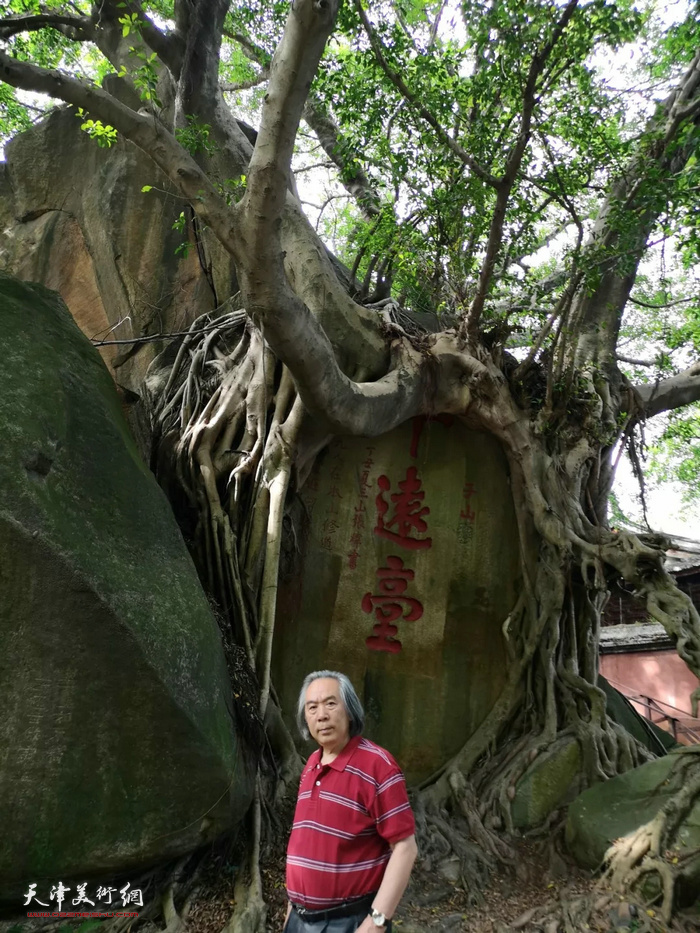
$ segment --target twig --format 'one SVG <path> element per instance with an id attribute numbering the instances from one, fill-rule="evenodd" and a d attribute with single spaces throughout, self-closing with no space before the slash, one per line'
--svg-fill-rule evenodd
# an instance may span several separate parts
<path id="1" fill-rule="evenodd" d="M 191 330 L 185 331 L 163 332 L 143 337 L 130 338 L 111 340 L 98 340 L 90 338 L 92 344 L 96 347 L 118 345 L 130 345 L 153 342 L 159 340 L 191 335 Z M 224 325 L 232 327 L 241 323 L 246 317 L 245 311 L 239 311 L 232 314 L 231 320 Z M 222 322 L 219 318 L 216 322 L 200 327 L 198 332 L 203 333 L 223 327 Z"/>

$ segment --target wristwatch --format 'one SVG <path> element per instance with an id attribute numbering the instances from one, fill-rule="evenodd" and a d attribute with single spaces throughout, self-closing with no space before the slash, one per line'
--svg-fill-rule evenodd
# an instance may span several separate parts
<path id="1" fill-rule="evenodd" d="M 387 919 L 384 914 L 372 908 L 369 915 L 371 919 L 377 928 L 384 928 L 387 923 Z"/>

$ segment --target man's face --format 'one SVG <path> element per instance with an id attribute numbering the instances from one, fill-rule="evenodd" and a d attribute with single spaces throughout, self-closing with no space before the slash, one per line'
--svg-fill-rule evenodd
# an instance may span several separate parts
<path id="1" fill-rule="evenodd" d="M 339 682 L 334 678 L 321 678 L 312 682 L 307 689 L 305 700 L 305 718 L 311 736 L 327 753 L 338 754 L 345 746 L 349 740 L 350 720 L 340 697 Z"/>

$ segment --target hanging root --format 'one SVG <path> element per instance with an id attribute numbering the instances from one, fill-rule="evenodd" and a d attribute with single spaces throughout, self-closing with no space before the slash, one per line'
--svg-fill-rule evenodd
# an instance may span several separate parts
<path id="1" fill-rule="evenodd" d="M 677 917 L 669 921 L 662 917 L 660 913 L 638 899 L 622 896 L 598 886 L 586 895 L 576 894 L 566 887 L 562 888 L 555 899 L 546 904 L 530 908 L 508 925 L 496 924 L 495 933 L 580 933 L 584 931 L 634 931 L 640 933 L 695 933 L 698 928 L 694 918 Z"/>
<path id="2" fill-rule="evenodd" d="M 274 699 L 270 675 L 285 504 L 304 414 L 289 372 L 277 363 L 259 330 L 239 310 L 220 318 L 206 330 L 194 326 L 180 346 L 156 414 L 158 436 L 173 439 L 174 471 L 198 521 L 193 550 L 201 577 L 216 603 L 225 646 L 237 646 L 246 659 L 230 665 L 235 697 L 243 696 L 242 681 L 255 680 L 256 708 L 235 700 L 237 718 L 243 718 L 244 735 L 263 734 L 270 767 L 259 769 L 251 815 L 251 858 L 246 872 L 236 880 L 235 909 L 226 933 L 264 933 L 266 913 L 260 875 L 260 858 L 264 834 L 276 831 L 272 808 L 267 804 L 299 777 L 300 761 Z M 166 893 L 169 933 L 180 933 L 177 914 Z M 282 771 L 277 766 L 276 753 L 281 752 Z M 255 720 L 246 730 L 246 716 Z"/>
<path id="3" fill-rule="evenodd" d="M 260 869 L 262 796 L 260 774 L 257 778 L 253 805 L 251 809 L 253 843 L 251 849 L 248 870 L 243 869 L 236 880 L 234 895 L 235 901 L 234 911 L 227 925 L 223 928 L 222 933 L 265 933 L 266 927 L 267 908 L 263 898 L 262 881 Z"/>
<path id="4" fill-rule="evenodd" d="M 143 896 L 143 908 L 139 908 L 137 921 L 127 916 L 116 916 L 99 924 L 103 933 L 126 933 L 136 925 L 165 933 L 184 933 L 187 928 L 187 919 L 193 902 L 200 890 L 200 878 L 205 862 L 204 852 L 200 851 L 180 858 L 175 865 L 157 867 L 134 881 L 133 888 L 142 890 Z M 55 923 L 41 928 L 47 931 L 55 927 L 66 927 L 66 922 Z M 161 916 L 165 926 L 160 922 Z"/>
<path id="5" fill-rule="evenodd" d="M 479 845 L 476 839 L 472 837 L 470 826 L 461 814 L 448 813 L 446 809 L 440 808 L 420 797 L 414 803 L 416 831 L 421 859 L 421 868 L 432 875 L 442 876 L 454 883 L 459 883 L 475 905 L 483 902 L 483 893 L 495 864 L 493 857 Z"/>

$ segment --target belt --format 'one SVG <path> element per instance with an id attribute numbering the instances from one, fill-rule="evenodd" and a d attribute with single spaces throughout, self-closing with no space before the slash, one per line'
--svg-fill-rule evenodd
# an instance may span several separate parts
<path id="1" fill-rule="evenodd" d="M 318 910 L 306 908 L 292 902 L 292 909 L 304 920 L 311 922 L 328 920 L 352 916 L 361 912 L 369 912 L 376 893 L 374 892 L 363 896 L 345 901 L 337 905 L 327 908 Z"/>

